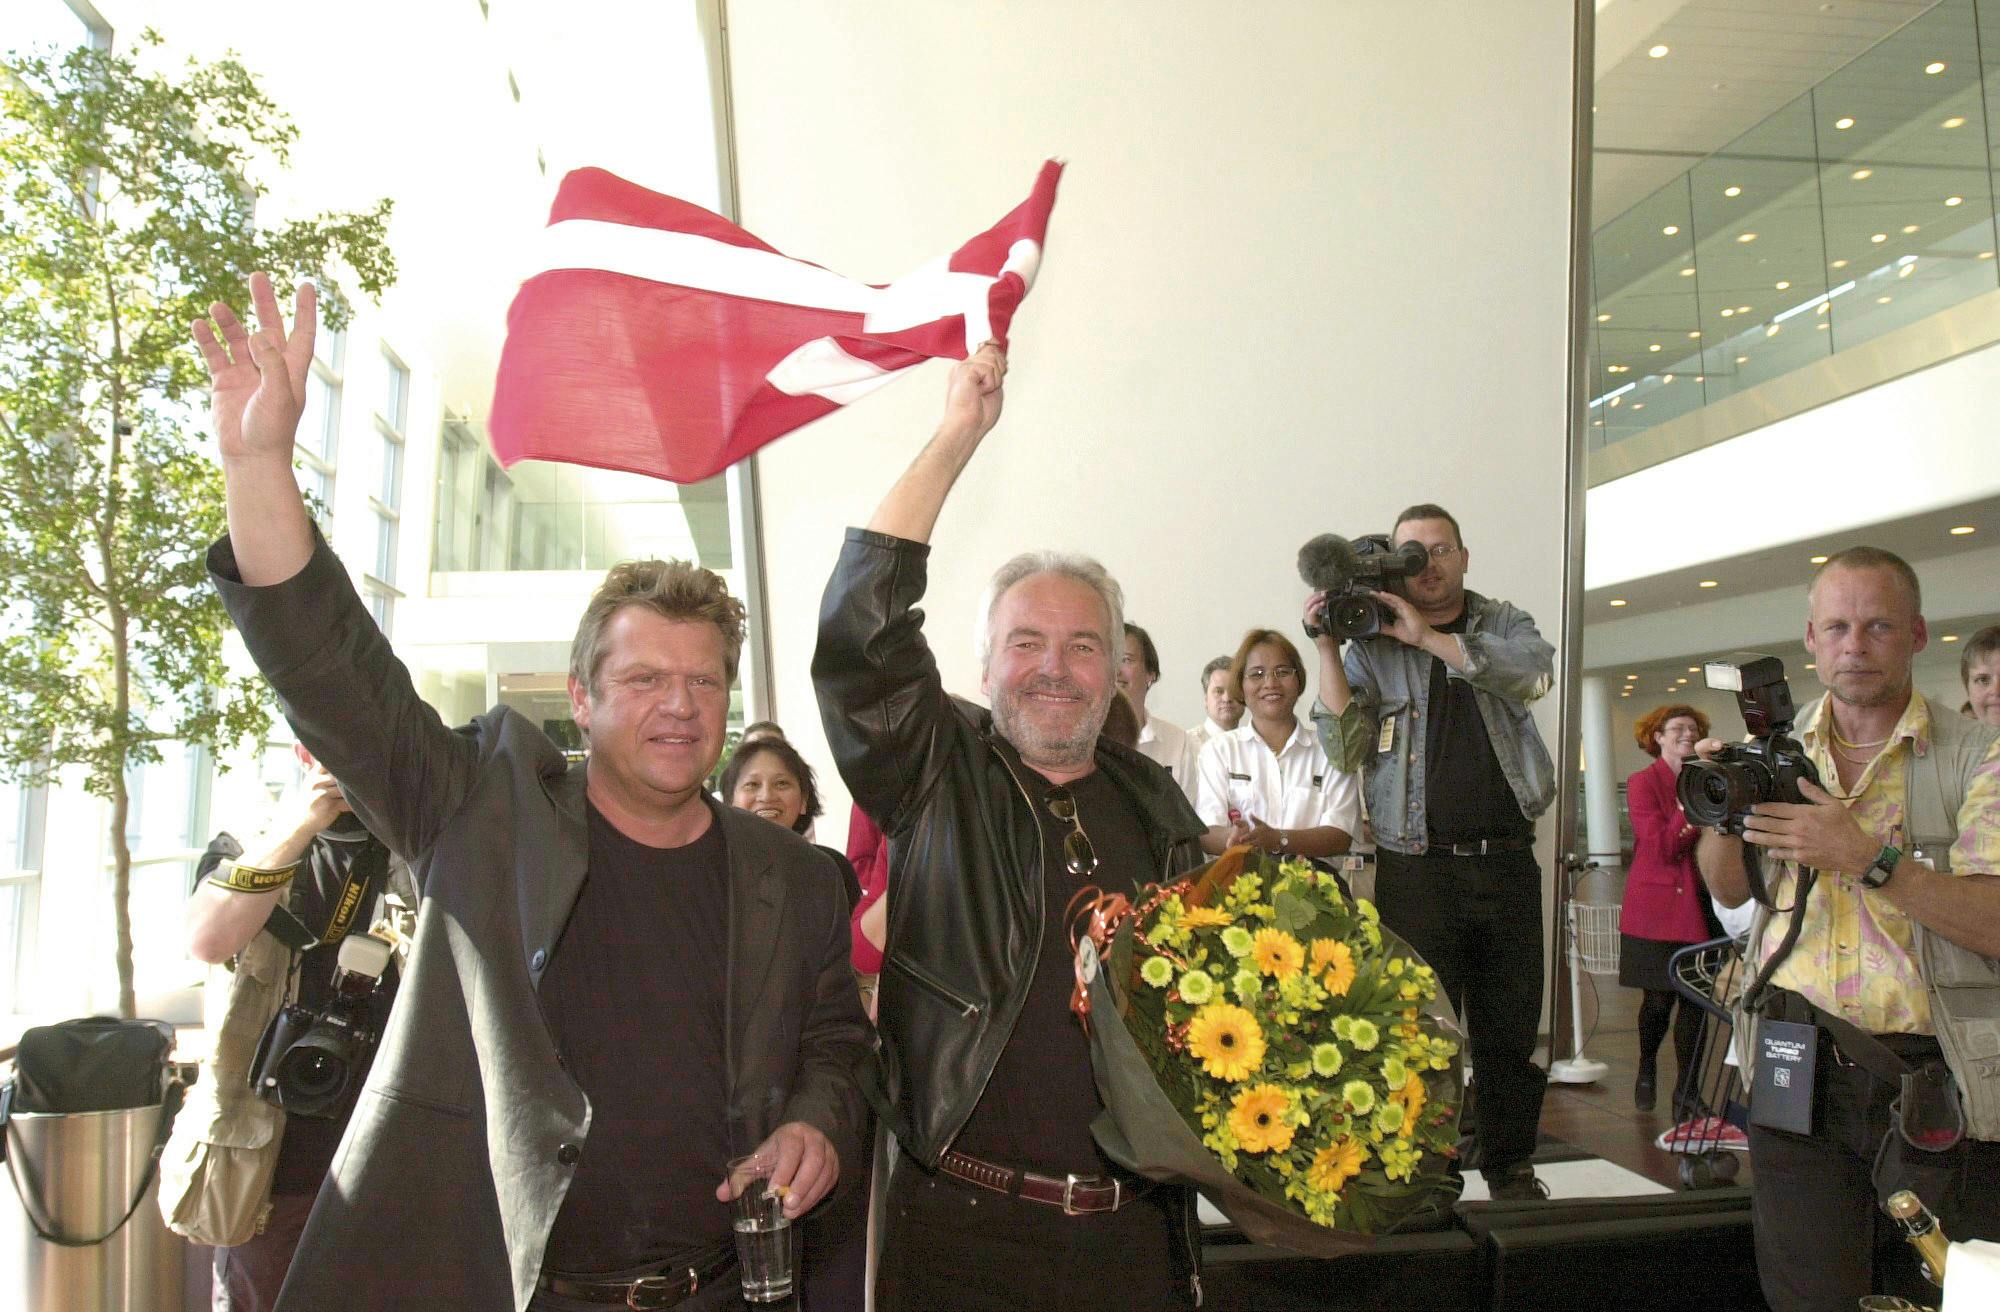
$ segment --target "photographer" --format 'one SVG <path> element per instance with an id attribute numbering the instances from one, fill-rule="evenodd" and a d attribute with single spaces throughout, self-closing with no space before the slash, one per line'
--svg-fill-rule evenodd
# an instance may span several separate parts
<path id="1" fill-rule="evenodd" d="M 1321 701 L 1312 715 L 1334 768 L 1363 772 L 1365 801 L 1378 850 L 1375 900 L 1383 921 L 1423 955 L 1466 1024 L 1478 1088 L 1480 1167 L 1494 1199 L 1546 1197 L 1531 1165 L 1546 1077 L 1533 1061 L 1543 988 L 1542 876 L 1533 854 L 1534 822 L 1554 797 L 1553 766 L 1527 708 L 1550 688 L 1554 653 L 1525 611 L 1463 588 L 1469 557 L 1456 521 L 1444 508 L 1426 502 L 1399 514 L 1390 540 L 1422 546 L 1429 562 L 1397 591 L 1370 592 L 1385 612 L 1382 633 L 1345 644 L 1327 629 L 1327 594 L 1318 591 L 1307 601 L 1305 626 L 1319 648 Z"/>
<path id="2" fill-rule="evenodd" d="M 1771 987 L 1750 1004 L 1765 1030 L 1775 1022 L 1810 1027 L 1798 1070 L 1811 1086 L 1802 1129 L 1753 1123 L 1749 1133 L 1757 1258 L 1765 1298 L 1776 1312 L 1851 1306 L 1873 1291 L 1927 1301 L 1912 1252 L 1876 1203 L 1894 1189 L 1911 1188 L 1938 1216 L 1951 1240 L 2000 1237 L 2000 1073 L 1956 1055 L 2000 1052 L 2000 992 L 1993 959 L 2000 949 L 2000 735 L 1914 692 L 1911 662 L 1928 641 L 1918 580 L 1906 562 L 1886 551 L 1858 546 L 1824 563 L 1809 593 L 1806 645 L 1828 694 L 1799 714 L 1801 749 L 1825 786 L 1801 778 L 1795 803 L 1759 801 L 1741 817 L 1742 837 L 1705 830 L 1695 852 L 1702 874 L 1721 905 L 1736 907 L 1752 896 L 1754 869 L 1762 869 L 1768 909 L 1757 914 L 1747 955 Z M 1752 1121 L 1775 1121 L 1785 1088 L 1758 1085 Z M 1705 761 L 1727 751 L 1717 739 L 1696 746 Z M 1755 867 L 1746 864 L 1745 840 L 1763 854 Z"/>
<path id="3" fill-rule="evenodd" d="M 407 872 L 355 817 L 333 777 L 302 746 L 293 748 L 305 769 L 302 813 L 277 826 L 262 845 L 200 884 L 189 899 L 187 929 L 190 955 L 214 965 L 232 961 L 262 931 L 284 932 L 272 917 L 280 908 L 315 941 L 292 958 L 297 980 L 297 1005 L 316 1014 L 332 999 L 339 944 L 350 934 L 368 932 L 378 897 L 395 881 L 407 885 Z M 214 1249 L 214 1312 L 265 1312 L 274 1305 L 314 1199 L 330 1167 L 352 1108 L 350 1097 L 328 1116 L 288 1114 L 283 1121 L 266 1225 L 256 1237 L 241 1245 Z M 206 1100 L 191 1099 L 184 1117 L 192 1130 L 201 1122 L 197 1106 L 212 1106 L 214 1121 L 229 1116 L 231 1098 L 250 1098 L 248 1071 L 224 1056 L 219 1046 L 198 1088 L 208 1089 Z M 381 1032 L 394 998 L 398 976 L 392 963 L 366 1006 L 375 1035 Z M 367 1073 L 367 1061 L 349 1075 L 348 1089 L 357 1089 Z M 413 889 L 399 890 L 413 904 Z"/>

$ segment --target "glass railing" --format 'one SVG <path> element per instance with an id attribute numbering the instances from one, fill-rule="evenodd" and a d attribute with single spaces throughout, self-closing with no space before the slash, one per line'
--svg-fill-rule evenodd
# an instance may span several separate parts
<path id="1" fill-rule="evenodd" d="M 1593 234 L 1589 356 L 1591 445 L 1598 448 L 1648 430 L 2000 287 L 1994 215 L 2000 117 L 2000 0 L 1946 0 Z"/>

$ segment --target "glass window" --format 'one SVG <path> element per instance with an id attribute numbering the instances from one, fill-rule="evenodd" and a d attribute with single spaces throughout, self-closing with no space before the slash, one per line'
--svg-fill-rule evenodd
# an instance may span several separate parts
<path id="1" fill-rule="evenodd" d="M 373 572 L 374 576 L 383 582 L 392 584 L 396 582 L 396 553 L 398 522 L 395 516 L 378 513 L 376 517 L 376 548 Z"/>
<path id="2" fill-rule="evenodd" d="M 366 589 L 365 599 L 369 612 L 385 638 L 391 637 L 394 599 L 391 595 L 378 589 Z"/>
<path id="3" fill-rule="evenodd" d="M 63 0 L 11 0 L 4 6 L 0 6 L 0 50 L 24 51 L 32 47 L 67 49 L 91 43 L 92 31 Z"/>
<path id="4" fill-rule="evenodd" d="M 314 368 L 308 375 L 305 400 L 297 435 L 297 445 L 306 452 L 330 464 L 334 462 L 337 450 L 339 387 L 324 376 L 319 368 Z"/>
<path id="5" fill-rule="evenodd" d="M 322 325 L 315 335 L 314 344 L 315 359 L 335 375 L 339 374 L 343 366 L 346 337 L 346 329 L 331 329 Z"/>
<path id="6" fill-rule="evenodd" d="M 384 349 L 386 372 L 384 403 L 381 415 L 391 429 L 400 434 L 404 432 L 407 418 L 409 370 Z"/>
<path id="7" fill-rule="evenodd" d="M 376 497 L 384 506 L 392 510 L 399 510 L 403 444 L 401 440 L 387 432 L 379 435 L 379 476 Z"/>

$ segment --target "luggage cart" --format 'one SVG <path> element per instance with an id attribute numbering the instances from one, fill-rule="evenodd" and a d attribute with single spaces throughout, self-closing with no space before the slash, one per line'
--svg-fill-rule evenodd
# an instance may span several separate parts
<path id="1" fill-rule="evenodd" d="M 1685 1189 L 1714 1188 L 1734 1181 L 1740 1165 L 1736 1154 L 1747 1150 L 1746 1109 L 1737 1096 L 1740 1089 L 1738 1069 L 1732 1056 L 1734 1029 L 1731 1008 L 1746 981 L 1737 941 L 1726 937 L 1684 947 L 1670 956 L 1669 967 L 1675 990 L 1705 1012 L 1705 1022 L 1695 1058 L 1675 1091 L 1677 1124 L 1660 1137 L 1656 1146 L 1680 1155 L 1679 1174 Z"/>

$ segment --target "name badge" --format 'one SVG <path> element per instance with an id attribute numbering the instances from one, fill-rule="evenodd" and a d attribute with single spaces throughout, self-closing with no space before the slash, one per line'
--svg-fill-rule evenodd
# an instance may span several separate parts
<path id="1" fill-rule="evenodd" d="M 1377 750 L 1378 754 L 1387 754 L 1392 750 L 1395 736 L 1395 720 L 1391 718 L 1384 718 L 1379 726 Z"/>
<path id="2" fill-rule="evenodd" d="M 1324 776 L 1319 774 L 1313 774 L 1311 784 L 1313 789 L 1317 790 L 1323 787 Z"/>
<path id="3" fill-rule="evenodd" d="M 1251 776 L 1243 773 L 1230 772 L 1226 775 L 1229 780 L 1247 783 L 1251 781 Z"/>
<path id="4" fill-rule="evenodd" d="M 1812 1096 L 1819 1031 L 1812 1025 L 1766 1019 L 1757 1026 L 1757 1048 L 1750 1114 L 1752 1121 L 1763 1127 L 1804 1135 L 1812 1133 Z"/>

